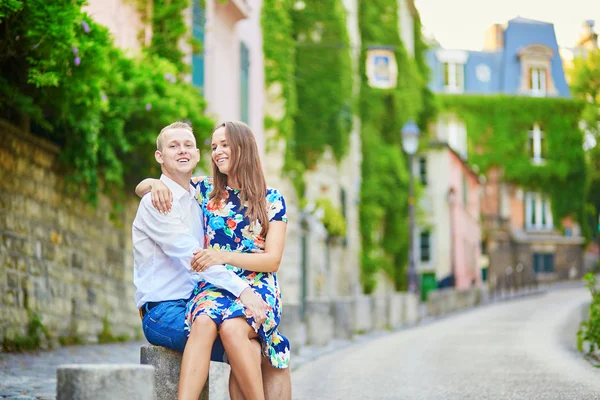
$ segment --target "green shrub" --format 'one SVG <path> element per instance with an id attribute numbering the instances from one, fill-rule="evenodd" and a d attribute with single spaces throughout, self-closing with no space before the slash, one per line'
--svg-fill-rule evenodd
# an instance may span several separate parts
<path id="1" fill-rule="evenodd" d="M 589 320 L 582 322 L 577 333 L 577 346 L 580 352 L 584 352 L 584 344 L 589 344 L 588 354 L 592 355 L 596 353 L 597 350 L 600 350 L 600 292 L 597 288 L 597 280 L 594 274 L 588 272 L 583 279 L 586 281 L 586 287 L 589 289 L 592 296 L 592 301 L 589 310 Z"/>
<path id="2" fill-rule="evenodd" d="M 121 193 L 125 182 L 134 181 L 157 172 L 152 143 L 162 127 L 176 120 L 189 120 L 193 125 L 200 144 L 208 137 L 213 122 L 202 114 L 207 104 L 195 88 L 181 79 L 184 68 L 182 63 L 160 56 L 165 48 L 155 41 L 138 59 L 129 58 L 115 46 L 107 28 L 94 22 L 91 17 L 81 10 L 84 0 L 14 0 L 0 4 L 0 117 L 8 120 L 35 134 L 49 138 L 62 147 L 61 160 L 69 176 L 70 188 L 92 202 L 96 200 L 97 192 L 103 185 L 106 192 Z M 176 1 L 173 6 L 186 7 L 187 1 Z M 169 21 L 168 28 L 175 23 L 185 26 L 181 17 L 177 22 Z M 172 6 L 169 13 L 159 14 L 172 19 Z M 175 33 L 182 36 L 182 29 L 178 28 Z M 173 31 L 167 37 L 174 40 Z"/>
<path id="3" fill-rule="evenodd" d="M 14 339 L 7 339 L 5 338 L 2 344 L 4 351 L 9 352 L 20 352 L 40 349 L 44 341 L 51 341 L 52 337 L 47 328 L 43 324 L 40 315 L 33 311 L 28 310 L 28 316 L 29 318 L 26 336 L 16 335 Z"/>

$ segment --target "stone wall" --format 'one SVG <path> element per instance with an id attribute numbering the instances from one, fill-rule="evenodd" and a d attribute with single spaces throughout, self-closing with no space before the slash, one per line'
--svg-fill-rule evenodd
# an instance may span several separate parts
<path id="1" fill-rule="evenodd" d="M 61 337 L 78 338 L 85 342 L 94 342 L 103 328 L 103 320 L 107 319 L 113 335 L 139 335 L 140 321 L 133 299 L 131 233 L 131 221 L 137 206 L 137 199 L 131 198 L 126 206 L 126 217 L 114 223 L 110 221 L 111 204 L 108 198 L 100 196 L 98 208 L 93 208 L 71 195 L 66 194 L 64 174 L 60 170 L 58 148 L 45 140 L 25 134 L 4 121 L 0 122 L 0 266 L 0 341 L 14 339 L 16 335 L 24 336 L 29 321 L 28 309 L 37 312 L 55 340 Z"/>

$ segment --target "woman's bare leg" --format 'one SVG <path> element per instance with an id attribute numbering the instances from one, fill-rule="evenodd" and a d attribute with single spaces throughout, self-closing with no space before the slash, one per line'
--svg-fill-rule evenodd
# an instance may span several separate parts
<path id="1" fill-rule="evenodd" d="M 243 317 L 239 317 L 224 321 L 220 328 L 219 333 L 227 354 L 233 373 L 246 400 L 264 400 L 264 396 L 260 361 L 260 357 L 253 348 L 252 338 L 258 336 Z"/>
<path id="2" fill-rule="evenodd" d="M 233 375 L 233 370 L 231 370 L 229 380 L 229 392 L 231 400 L 246 400 L 242 392 L 239 384 L 236 379 L 234 373 Z M 257 360 L 260 364 L 261 354 L 261 346 L 258 338 L 253 338 L 251 342 L 253 349 L 256 353 Z M 267 393 L 264 394 L 267 396 Z M 264 386 L 264 379 L 263 384 Z"/>
<path id="3" fill-rule="evenodd" d="M 178 391 L 178 400 L 198 400 L 200 394 L 203 388 L 208 376 L 212 346 L 217 336 L 217 328 L 215 323 L 207 315 L 199 315 L 192 325 L 191 331 L 183 354 Z"/>

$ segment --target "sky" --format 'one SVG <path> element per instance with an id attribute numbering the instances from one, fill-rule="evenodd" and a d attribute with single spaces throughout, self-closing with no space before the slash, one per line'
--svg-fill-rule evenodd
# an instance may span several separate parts
<path id="1" fill-rule="evenodd" d="M 415 0 L 415 4 L 420 13 L 425 35 L 429 37 L 434 37 L 443 47 L 451 49 L 482 50 L 485 30 L 494 23 L 504 24 L 510 19 L 520 16 L 526 18 L 549 22 L 554 24 L 559 47 L 573 47 L 578 36 L 584 20 L 596 20 L 595 32 L 600 33 L 600 0 L 453 0 Z"/>

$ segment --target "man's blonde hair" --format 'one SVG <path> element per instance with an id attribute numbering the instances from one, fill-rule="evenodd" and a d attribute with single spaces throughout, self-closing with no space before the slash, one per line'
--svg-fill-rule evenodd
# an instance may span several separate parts
<path id="1" fill-rule="evenodd" d="M 157 149 L 158 151 L 162 151 L 163 142 L 165 134 L 170 130 L 177 129 L 181 129 L 188 130 L 193 136 L 193 130 L 191 126 L 187 123 L 178 121 L 171 124 L 167 126 L 162 129 L 157 137 L 156 142 Z"/>

